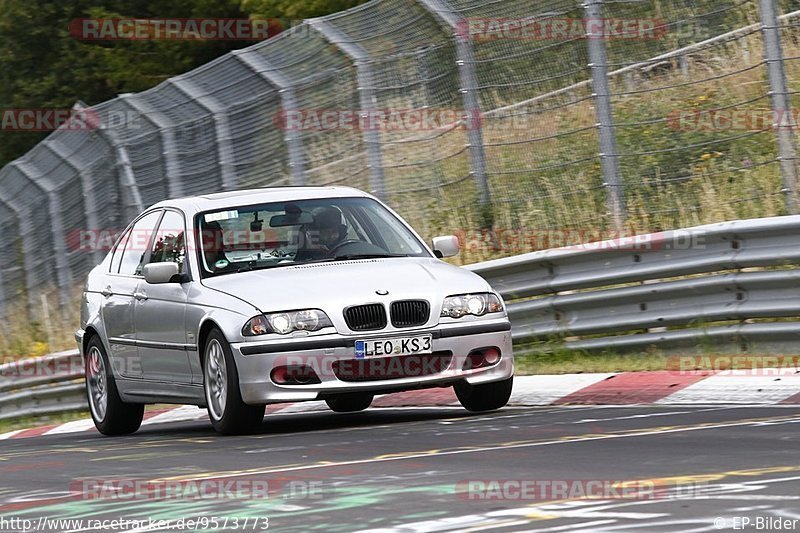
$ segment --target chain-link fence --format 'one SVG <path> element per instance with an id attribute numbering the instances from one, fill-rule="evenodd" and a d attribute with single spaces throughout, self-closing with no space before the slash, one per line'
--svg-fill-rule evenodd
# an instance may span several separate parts
<path id="1" fill-rule="evenodd" d="M 606 238 L 618 232 L 650 232 L 712 222 L 796 212 L 797 169 L 794 113 L 800 80 L 800 0 L 585 0 L 375 0 L 348 11 L 306 22 L 256 45 L 227 55 L 142 93 L 124 95 L 89 109 L 97 117 L 93 127 L 59 129 L 23 157 L 0 170 L 0 314 L 17 302 L 36 306 L 42 293 L 59 294 L 62 305 L 69 304 L 84 275 L 106 253 L 103 246 L 143 208 L 169 197 L 264 186 L 346 184 L 373 192 L 405 216 L 425 237 L 457 232 L 464 242 L 463 262 Z"/>

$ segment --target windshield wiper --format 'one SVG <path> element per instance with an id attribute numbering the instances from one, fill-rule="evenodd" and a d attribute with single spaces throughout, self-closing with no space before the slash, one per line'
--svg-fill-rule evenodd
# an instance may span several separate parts
<path id="1" fill-rule="evenodd" d="M 405 254 L 381 253 L 368 253 L 366 254 L 348 254 L 338 255 L 331 260 L 335 261 L 365 259 L 390 258 L 409 257 Z"/>
<path id="2" fill-rule="evenodd" d="M 236 271 L 236 273 L 248 272 L 258 270 L 268 269 L 287 266 L 293 266 L 289 263 L 277 263 L 275 264 L 266 265 L 250 266 L 250 265 L 239 267 Z"/>

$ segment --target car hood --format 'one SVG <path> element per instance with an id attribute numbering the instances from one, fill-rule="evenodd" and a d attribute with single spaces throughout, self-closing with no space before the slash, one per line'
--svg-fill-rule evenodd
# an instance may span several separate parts
<path id="1" fill-rule="evenodd" d="M 444 296 L 491 290 L 487 282 L 474 273 L 433 258 L 409 258 L 372 259 L 319 263 L 259 270 L 210 278 L 203 281 L 206 286 L 229 294 L 246 301 L 265 313 L 308 308 L 317 308 L 338 315 L 344 307 L 366 303 L 388 302 L 405 299 L 424 299 L 430 301 L 433 312 L 440 308 Z M 389 291 L 385 296 L 377 292 Z"/>

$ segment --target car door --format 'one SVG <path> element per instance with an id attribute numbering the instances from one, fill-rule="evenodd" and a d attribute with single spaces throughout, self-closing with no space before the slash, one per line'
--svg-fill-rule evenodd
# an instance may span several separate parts
<path id="1" fill-rule="evenodd" d="M 149 248 L 150 238 L 162 214 L 161 209 L 146 214 L 137 220 L 118 243 L 113 254 L 110 268 L 105 278 L 101 292 L 104 298 L 101 308 L 101 314 L 110 348 L 109 359 L 117 375 L 127 378 L 142 378 L 143 373 L 136 343 L 136 332 L 134 323 L 135 293 L 141 279 L 141 270 L 144 257 Z"/>
<path id="2" fill-rule="evenodd" d="M 185 320 L 187 295 L 190 287 L 190 283 L 149 284 L 142 278 L 137 288 L 134 317 L 138 348 L 142 363 L 144 379 L 155 381 L 188 384 L 192 382 L 192 375 L 189 358 Z M 147 260 L 147 264 L 170 261 L 178 263 L 183 274 L 185 266 L 185 223 L 183 215 L 178 211 L 167 209 L 152 242 L 150 253 Z"/>

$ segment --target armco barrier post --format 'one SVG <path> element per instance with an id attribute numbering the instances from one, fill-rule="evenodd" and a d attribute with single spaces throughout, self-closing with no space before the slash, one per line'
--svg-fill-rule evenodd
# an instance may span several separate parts
<path id="1" fill-rule="evenodd" d="M 781 42 L 779 25 L 774 0 L 759 0 L 765 59 L 767 66 L 772 106 L 775 118 L 774 126 L 777 138 L 778 152 L 783 184 L 783 192 L 786 197 L 787 210 L 791 214 L 796 214 L 798 210 L 797 187 L 797 158 L 795 144 L 795 131 L 797 125 L 792 114 L 785 71 L 784 58 Z"/>
<path id="2" fill-rule="evenodd" d="M 600 158 L 604 187 L 607 193 L 607 207 L 616 230 L 621 231 L 625 218 L 624 189 L 620 177 L 619 159 L 612 110 L 610 88 L 608 73 L 608 63 L 603 24 L 587 24 L 587 43 L 596 113 L 600 147 Z M 584 19 L 588 21 L 598 21 L 603 19 L 602 8 L 602 0 L 588 0 L 585 4 Z"/>

